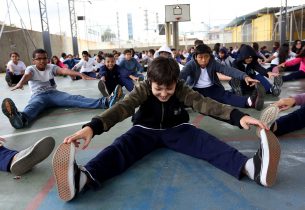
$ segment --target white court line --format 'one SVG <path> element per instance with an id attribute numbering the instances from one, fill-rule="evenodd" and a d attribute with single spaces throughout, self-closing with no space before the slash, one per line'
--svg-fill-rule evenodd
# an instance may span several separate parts
<path id="1" fill-rule="evenodd" d="M 69 124 L 61 125 L 57 126 L 49 127 L 38 129 L 22 132 L 16 133 L 11 134 L 1 135 L 1 137 L 6 138 L 10 137 L 23 135 L 26 134 L 35 133 L 43 131 L 52 130 L 60 128 L 71 127 L 77 125 L 82 125 L 88 123 L 88 121 L 84 121 L 86 122 L 81 122 Z"/>

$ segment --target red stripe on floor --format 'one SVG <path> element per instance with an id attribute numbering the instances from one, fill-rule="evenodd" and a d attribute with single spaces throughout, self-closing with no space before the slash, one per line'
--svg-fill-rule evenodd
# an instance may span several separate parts
<path id="1" fill-rule="evenodd" d="M 198 127 L 200 122 L 201 122 L 204 117 L 204 115 L 200 114 L 198 115 L 197 116 L 192 122 L 192 124 L 196 126 L 197 127 Z"/>
<path id="2" fill-rule="evenodd" d="M 48 181 L 46 184 L 42 189 L 29 204 L 26 208 L 26 210 L 34 210 L 38 209 L 38 208 L 49 192 L 51 190 L 55 183 L 54 177 L 52 176 Z"/>

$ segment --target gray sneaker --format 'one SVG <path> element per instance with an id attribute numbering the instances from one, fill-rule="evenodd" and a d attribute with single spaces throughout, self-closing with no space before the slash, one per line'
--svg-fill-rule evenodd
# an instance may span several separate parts
<path id="1" fill-rule="evenodd" d="M 102 80 L 100 80 L 98 84 L 98 88 L 102 95 L 105 97 L 109 96 L 109 94 L 107 90 L 105 82 Z"/>
<path id="2" fill-rule="evenodd" d="M 45 159 L 50 155 L 53 150 L 55 145 L 55 141 L 54 138 L 50 137 L 44 137 L 38 141 L 33 145 L 23 150 L 16 154 L 11 164 L 10 171 L 14 174 L 19 176 L 27 172 L 32 169 L 35 165 L 39 163 Z"/>
<path id="3" fill-rule="evenodd" d="M 232 88 L 233 91 L 235 95 L 242 96 L 242 92 L 240 82 L 240 80 L 236 78 L 232 78 L 229 82 L 229 84 Z"/>
<path id="4" fill-rule="evenodd" d="M 272 94 L 277 97 L 278 96 L 279 96 L 281 92 L 281 88 L 283 84 L 283 80 L 281 75 L 274 77 L 274 83 L 271 89 L 272 90 Z"/>
<path id="5" fill-rule="evenodd" d="M 266 124 L 269 129 L 274 122 L 275 122 L 278 117 L 280 109 L 275 105 L 270 105 L 264 109 L 261 113 L 260 117 L 260 121 L 261 121 Z M 259 133 L 259 129 L 257 129 L 257 136 L 260 137 Z"/>

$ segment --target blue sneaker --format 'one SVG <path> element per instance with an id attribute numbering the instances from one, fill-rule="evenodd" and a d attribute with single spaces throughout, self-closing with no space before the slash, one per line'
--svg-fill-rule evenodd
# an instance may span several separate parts
<path id="1" fill-rule="evenodd" d="M 119 99 L 120 101 L 120 97 L 121 99 L 123 95 L 122 87 L 121 85 L 117 85 L 111 96 L 109 98 L 109 108 L 111 108 Z"/>
<path id="2" fill-rule="evenodd" d="M 9 98 L 5 98 L 2 103 L 2 112 L 8 117 L 11 124 L 14 128 L 19 129 L 24 127 L 24 124 L 21 113 L 18 111 L 13 101 Z"/>

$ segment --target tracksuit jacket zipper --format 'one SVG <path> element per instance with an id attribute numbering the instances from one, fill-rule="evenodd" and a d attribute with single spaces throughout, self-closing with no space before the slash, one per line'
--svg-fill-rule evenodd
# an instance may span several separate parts
<path id="1" fill-rule="evenodd" d="M 160 129 L 162 129 L 163 120 L 164 116 L 164 106 L 162 102 L 161 106 L 162 105 L 161 109 L 162 107 L 161 111 L 162 110 L 161 116 Z"/>

